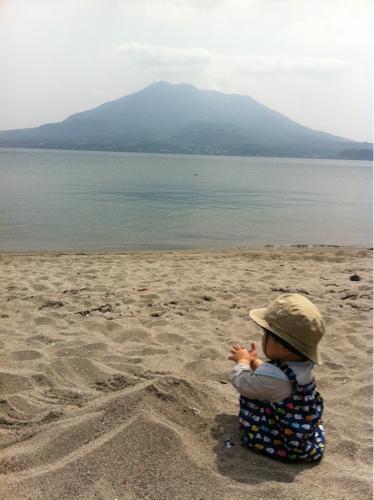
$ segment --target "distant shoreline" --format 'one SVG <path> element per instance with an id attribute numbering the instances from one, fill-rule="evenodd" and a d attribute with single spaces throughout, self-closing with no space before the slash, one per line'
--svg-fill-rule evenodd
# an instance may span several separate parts
<path id="1" fill-rule="evenodd" d="M 365 245 L 360 246 L 318 245 L 261 245 L 254 247 L 245 247 L 218 249 L 211 248 L 203 249 L 181 249 L 139 250 L 101 250 L 80 250 L 26 251 L 4 251 L 0 250 L 0 256 L 54 256 L 81 256 L 85 255 L 92 256 L 99 255 L 103 256 L 114 255 L 112 256 L 141 254 L 145 255 L 154 254 L 191 254 L 195 253 L 199 254 L 204 253 L 235 253 L 249 252 L 253 253 L 260 252 L 294 252 L 333 251 L 340 250 L 344 251 L 355 250 L 364 250 L 371 251 L 374 249 Z"/>
<path id="2" fill-rule="evenodd" d="M 343 157 L 338 155 L 329 157 L 330 156 L 320 156 L 316 155 L 310 156 L 305 155 L 301 156 L 294 156 L 288 155 L 282 156 L 266 155 L 234 154 L 227 154 L 215 151 L 210 152 L 206 152 L 198 150 L 189 152 L 187 151 L 162 150 L 130 149 L 125 150 L 103 149 L 62 148 L 24 147 L 8 146 L 0 145 L 0 149 L 20 150 L 51 151 L 70 151 L 79 152 L 102 153 L 119 153 L 142 154 L 178 155 L 185 156 L 206 156 L 256 158 L 290 159 L 294 159 L 329 160 L 337 160 L 360 161 L 364 161 L 373 162 L 373 149 L 359 149 L 360 152 L 366 152 L 371 153 L 371 158 L 359 157 L 360 155 L 356 157 Z M 347 150 L 351 152 L 356 150 Z"/>

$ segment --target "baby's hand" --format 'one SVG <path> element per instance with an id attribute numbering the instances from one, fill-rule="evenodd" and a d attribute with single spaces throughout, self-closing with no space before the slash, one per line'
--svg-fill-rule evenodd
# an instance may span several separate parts
<path id="1" fill-rule="evenodd" d="M 234 355 L 227 358 L 234 361 L 238 364 L 239 363 L 245 363 L 249 365 L 251 360 L 251 355 L 248 351 L 248 350 L 239 345 L 237 345 L 232 347 L 231 352 Z"/>
<path id="2" fill-rule="evenodd" d="M 252 371 L 256 371 L 256 370 L 261 363 L 262 365 L 262 361 L 258 359 L 258 355 L 256 347 L 254 342 L 252 342 L 251 345 L 252 350 L 251 350 L 250 354 L 251 358 L 250 362 L 250 366 L 252 370 Z"/>
<path id="3" fill-rule="evenodd" d="M 248 364 L 254 372 L 262 362 L 258 359 L 257 354 L 257 350 L 255 345 L 252 341 L 251 345 L 251 349 L 250 353 L 246 348 L 245 350 L 241 345 L 233 346 L 231 352 L 234 355 L 227 358 L 234 361 L 238 364 L 243 363 Z"/>

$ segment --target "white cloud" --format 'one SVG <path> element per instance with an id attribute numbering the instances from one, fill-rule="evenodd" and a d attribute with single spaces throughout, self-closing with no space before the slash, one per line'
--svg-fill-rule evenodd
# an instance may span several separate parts
<path id="1" fill-rule="evenodd" d="M 114 52 L 132 59 L 140 64 L 155 66 L 167 66 L 171 65 L 184 66 L 204 65 L 209 64 L 214 56 L 212 53 L 207 50 L 197 47 L 190 49 L 180 48 L 176 48 L 165 46 L 158 46 L 136 43 L 125 43 L 114 48 Z"/>
<path id="2" fill-rule="evenodd" d="M 259 0 L 119 0 L 118 3 L 123 9 L 142 9 L 145 15 L 144 8 L 162 10 L 166 8 L 180 11 L 191 10 L 215 10 L 223 8 L 247 7 L 261 1 Z"/>
<path id="3" fill-rule="evenodd" d="M 373 12 L 371 2 L 364 0 L 358 0 L 354 2 L 344 1 L 337 3 L 333 0 L 322 4 L 316 0 L 315 8 L 309 8 L 306 15 L 293 20 L 289 26 L 283 30 L 283 34 L 293 39 L 303 43 L 310 47 L 324 47 L 325 49 L 334 50 L 349 49 L 363 47 L 372 47 L 373 25 Z"/>
<path id="4" fill-rule="evenodd" d="M 236 57 L 238 66 L 242 66 L 244 71 L 255 73 L 290 73 L 294 74 L 324 77 L 329 76 L 339 76 L 343 74 L 358 70 L 357 65 L 350 61 L 336 58 L 328 58 L 306 57 L 291 58 L 285 55 L 276 55 L 272 57 L 268 57 L 251 55 Z"/>
<path id="5" fill-rule="evenodd" d="M 132 66 L 137 65 L 152 67 L 158 67 L 162 70 L 166 68 L 175 70 L 187 69 L 215 74 L 224 74 L 230 68 L 230 73 L 226 75 L 231 79 L 233 71 L 238 74 L 254 73 L 259 75 L 267 73 L 286 73 L 315 76 L 315 77 L 338 76 L 355 71 L 359 68 L 351 61 L 335 58 L 300 57 L 292 58 L 284 54 L 271 56 L 266 56 L 250 54 L 232 55 L 215 54 L 205 49 L 197 47 L 191 49 L 135 43 L 125 43 L 114 48 L 113 53 L 125 58 Z"/>
<path id="6" fill-rule="evenodd" d="M 356 25 L 352 23 L 343 28 L 341 25 L 332 25 L 326 26 L 324 22 L 320 20 L 315 20 L 314 22 L 310 21 L 306 23 L 302 22 L 298 22 L 288 29 L 283 32 L 283 34 L 290 37 L 311 47 L 328 47 L 335 50 L 357 48 L 372 45 L 372 36 L 367 22 L 362 22 Z"/>
<path id="7" fill-rule="evenodd" d="M 218 0 L 119 0 L 119 5 L 123 11 L 133 15 L 137 15 L 141 12 L 144 17 L 151 17 L 160 21 L 166 17 L 169 20 L 181 20 L 199 12 L 214 11 L 221 7 L 222 1 Z"/>

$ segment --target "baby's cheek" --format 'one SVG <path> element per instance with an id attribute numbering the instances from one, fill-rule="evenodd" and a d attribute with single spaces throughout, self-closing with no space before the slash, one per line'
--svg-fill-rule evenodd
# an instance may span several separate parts
<path id="1" fill-rule="evenodd" d="M 262 338 L 262 349 L 264 354 L 266 355 L 266 347 L 267 337 L 267 333 L 264 333 L 263 337 Z"/>

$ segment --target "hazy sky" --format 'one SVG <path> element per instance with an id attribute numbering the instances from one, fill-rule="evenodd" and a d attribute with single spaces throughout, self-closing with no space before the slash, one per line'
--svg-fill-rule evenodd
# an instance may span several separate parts
<path id="1" fill-rule="evenodd" d="M 71 114 L 93 108 L 103 103 L 140 90 L 153 82 L 163 80 L 173 83 L 191 83 L 198 88 L 251 96 L 261 103 L 308 127 L 359 141 L 373 141 L 373 42 L 372 38 L 373 0 L 0 0 L 0 130 L 38 126 L 45 123 L 62 121 Z"/>

